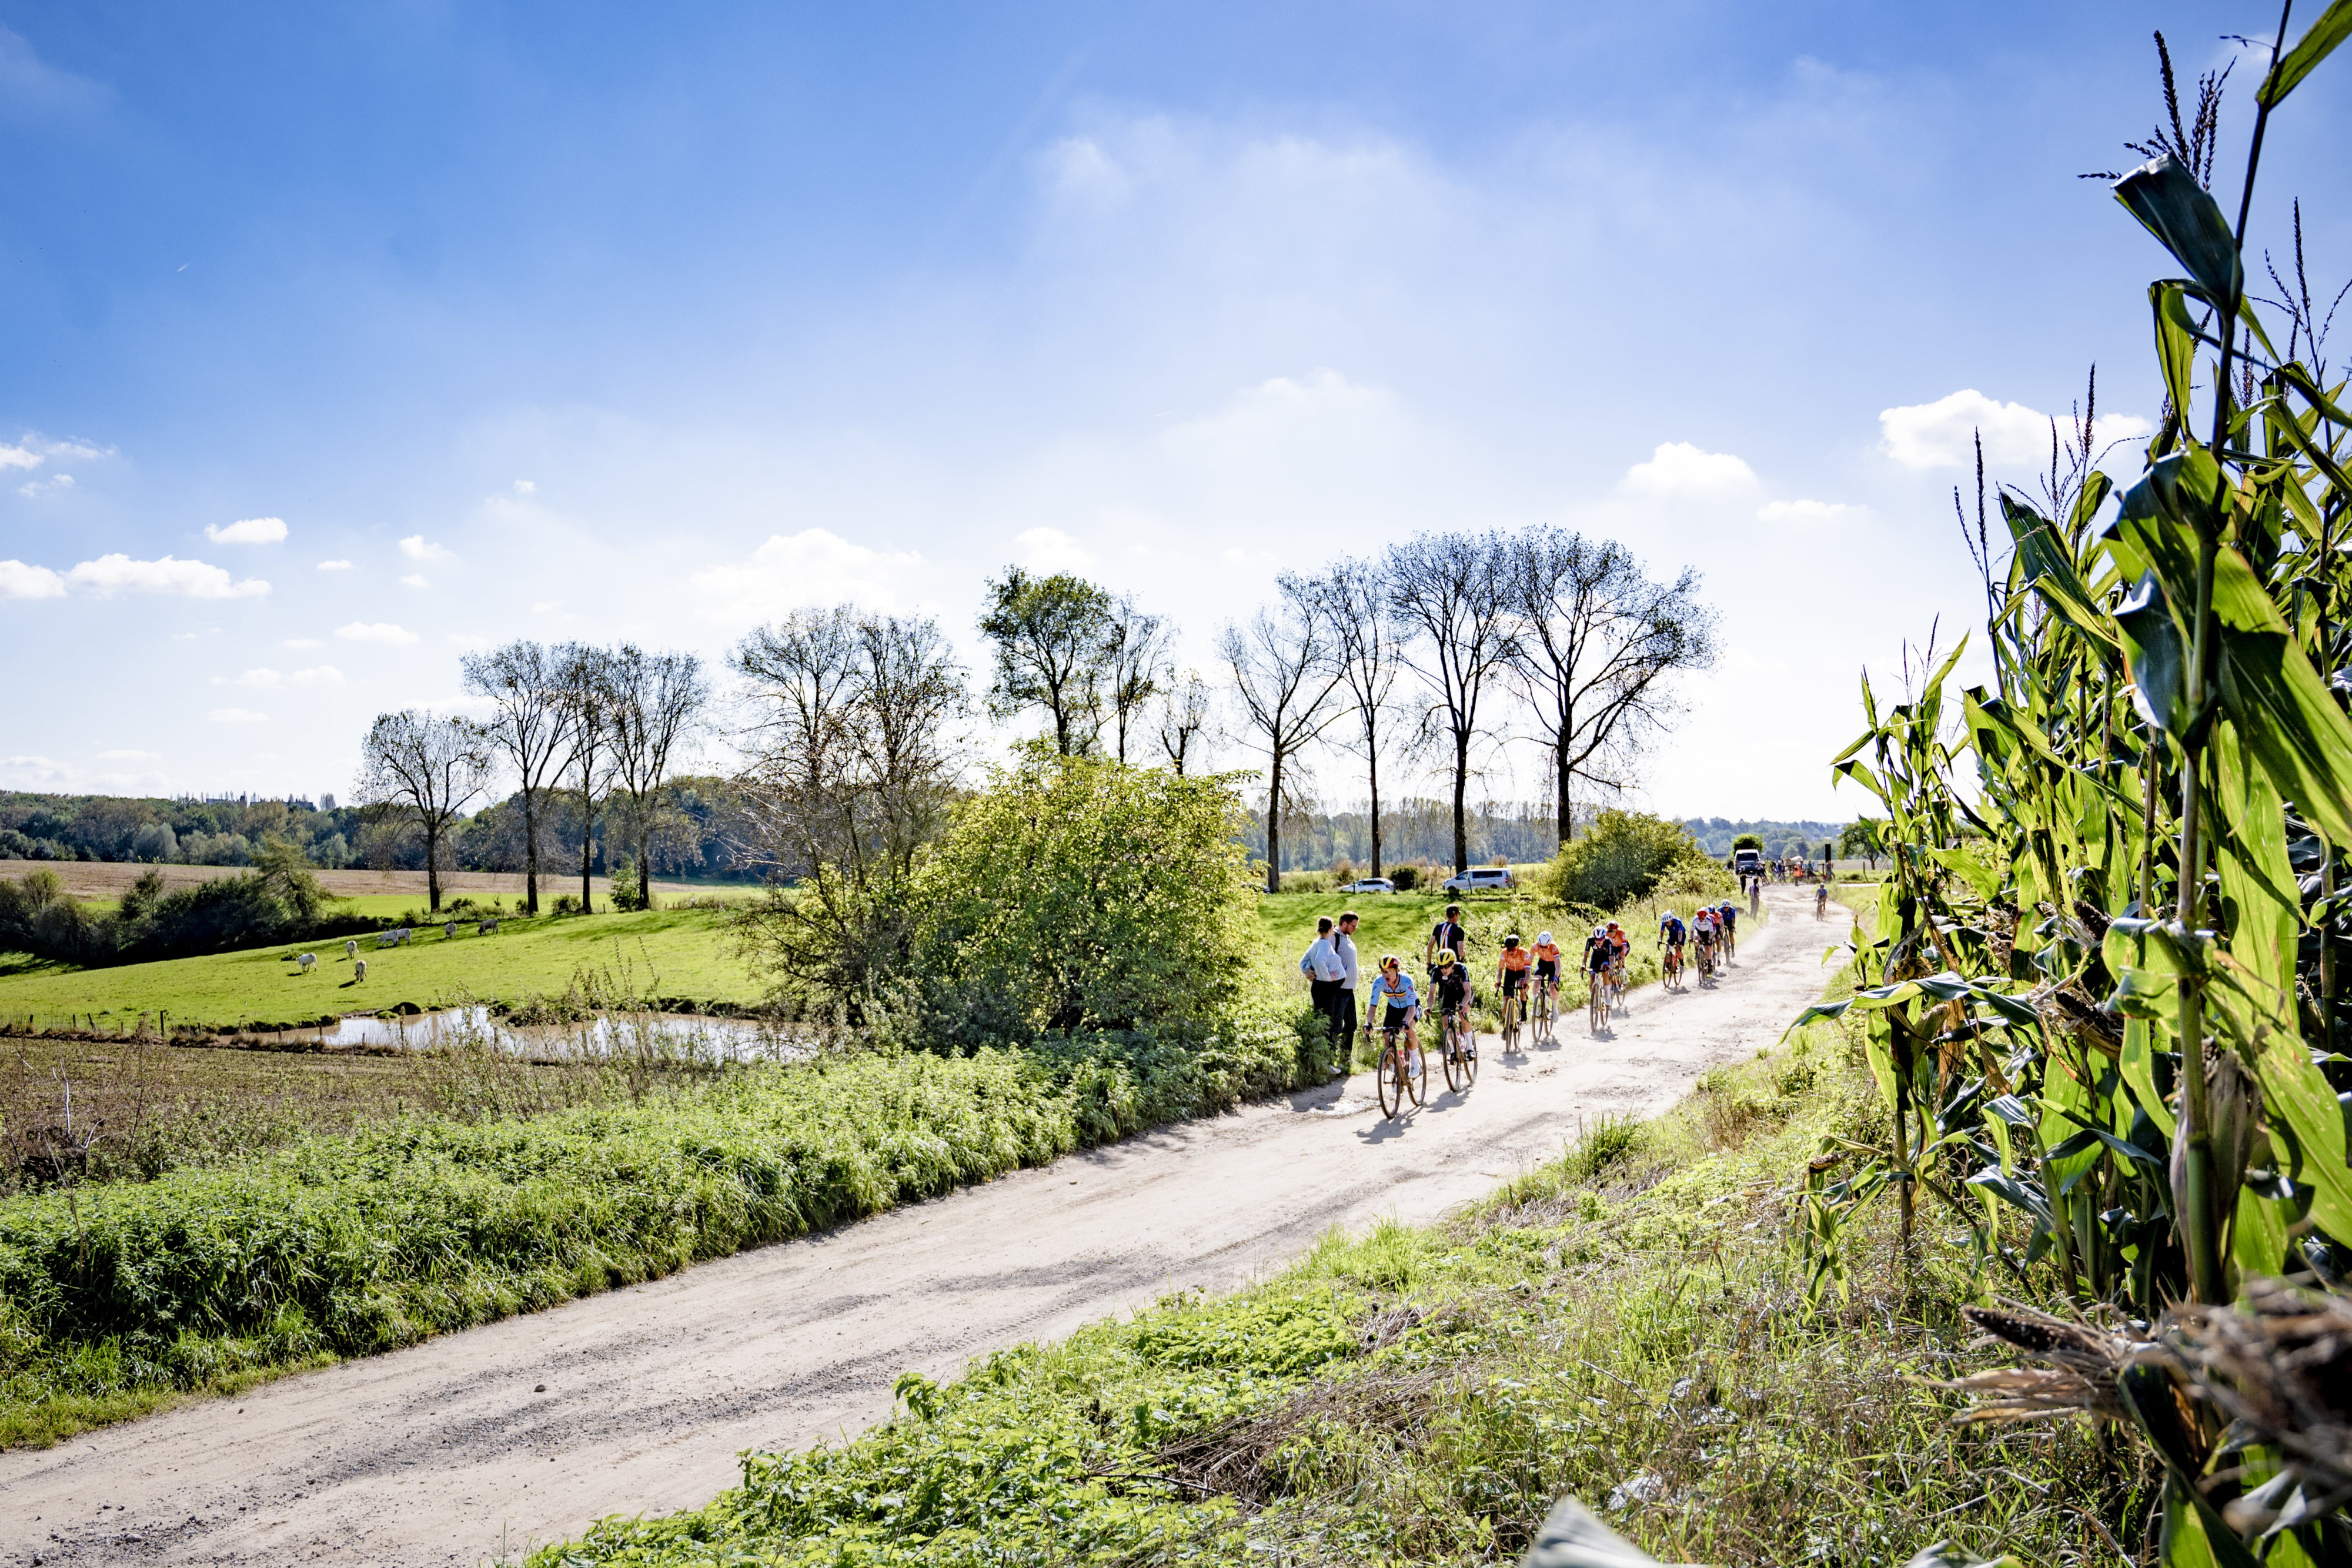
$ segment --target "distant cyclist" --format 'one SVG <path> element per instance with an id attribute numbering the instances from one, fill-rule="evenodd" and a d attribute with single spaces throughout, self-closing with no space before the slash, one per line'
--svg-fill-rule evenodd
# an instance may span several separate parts
<path id="1" fill-rule="evenodd" d="M 1716 908 L 1720 929 L 1724 953 L 1727 958 L 1734 956 L 1736 949 L 1736 926 L 1739 913 L 1735 901 L 1727 900 Z"/>
<path id="2" fill-rule="evenodd" d="M 1606 922 L 1606 933 L 1612 947 L 1613 958 L 1610 972 L 1612 982 L 1622 993 L 1626 983 L 1626 962 L 1630 949 L 1630 938 L 1618 921 L 1612 919 Z"/>
<path id="3" fill-rule="evenodd" d="M 1440 949 L 1435 956 L 1436 974 L 1432 988 L 1432 1001 L 1440 1018 L 1453 1017 L 1457 1024 L 1457 1032 L 1470 1049 L 1475 1049 L 1475 1040 L 1470 1023 L 1471 986 L 1467 968 L 1451 949 Z"/>
<path id="4" fill-rule="evenodd" d="M 1550 997 L 1556 1003 L 1561 951 L 1549 930 L 1538 932 L 1533 952 L 1535 982 L 1538 995 Z"/>
<path id="5" fill-rule="evenodd" d="M 1469 946 L 1465 930 L 1461 923 L 1461 905 L 1450 904 L 1445 908 L 1444 918 L 1433 925 L 1425 946 L 1424 956 L 1434 973 L 1438 953 L 1448 950 L 1465 964 Z"/>
<path id="6" fill-rule="evenodd" d="M 1595 925 L 1585 945 L 1583 967 L 1588 977 L 1588 985 L 1597 985 L 1605 977 L 1616 957 L 1616 950 L 1605 925 Z"/>
<path id="7" fill-rule="evenodd" d="M 1692 925 L 1692 936 L 1703 960 L 1711 959 L 1716 937 L 1717 917 L 1713 908 L 1703 906 L 1694 915 Z"/>
<path id="8" fill-rule="evenodd" d="M 1659 928 L 1660 940 L 1664 946 L 1677 950 L 1684 946 L 1687 937 L 1687 928 L 1671 909 L 1662 915 Z"/>
<path id="9" fill-rule="evenodd" d="M 1498 956 L 1497 984 L 1499 996 L 1507 1008 L 1515 1004 L 1523 1017 L 1525 1010 L 1525 998 L 1533 961 L 1531 953 L 1521 946 L 1521 939 L 1517 934 L 1503 936 L 1502 950 Z"/>

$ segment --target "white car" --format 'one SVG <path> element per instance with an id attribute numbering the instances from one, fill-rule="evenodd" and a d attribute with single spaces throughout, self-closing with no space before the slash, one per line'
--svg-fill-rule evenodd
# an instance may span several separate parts
<path id="1" fill-rule="evenodd" d="M 1441 884 L 1443 892 L 1505 891 L 1514 888 L 1516 883 L 1509 867 L 1475 867 L 1450 877 Z"/>
<path id="2" fill-rule="evenodd" d="M 1396 891 L 1393 882 L 1387 878 L 1375 877 L 1358 880 L 1340 886 L 1336 891 L 1345 894 L 1391 894 Z"/>

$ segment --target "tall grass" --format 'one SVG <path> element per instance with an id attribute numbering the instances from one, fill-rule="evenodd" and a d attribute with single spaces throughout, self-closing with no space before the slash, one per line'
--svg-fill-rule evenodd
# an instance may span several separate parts
<path id="1" fill-rule="evenodd" d="M 1904 1561 L 1935 1540 L 2010 1551 L 2029 1562 L 2112 1562 L 2149 1527 L 2146 1479 L 2076 1427 L 2003 1434 L 1951 1423 L 1959 1400 L 1934 1384 L 1963 1364 L 1969 1331 L 1957 1312 L 1984 1283 L 1947 1269 L 1898 1277 L 1882 1225 L 1858 1261 L 1852 1301 L 1829 1310 L 1807 1304 L 1804 1271 L 1788 1245 L 1789 1166 L 1875 1109 L 1856 1040 L 1823 1026 L 1771 1056 L 1713 1072 L 1671 1116 L 1643 1126 L 1607 1122 L 1559 1161 L 1506 1185 L 1490 1202 L 1444 1225 L 1328 1239 L 1294 1269 L 1233 1297 L 1171 1299 L 1129 1321 L 1096 1323 L 1057 1346 L 1024 1345 L 982 1359 L 949 1385 L 902 1379 L 902 1414 L 865 1436 L 798 1453 L 746 1455 L 742 1484 L 701 1509 L 650 1521 L 615 1520 L 530 1558 L 530 1568 L 729 1564 L 861 1565 L 1181 1563 L 1461 1564 L 1513 1561 L 1557 1496 L 1574 1492 L 1665 1562 L 1853 1565 Z"/>
<path id="2" fill-rule="evenodd" d="M 0 1445 L 39 1442 L 193 1388 L 326 1357 L 369 1354 L 855 1218 L 1085 1146 L 1329 1075 L 1317 1042 L 1283 1018 L 1265 1019 L 1195 1046 L 1096 1037 L 955 1057 L 888 1051 L 723 1071 L 674 1082 L 660 1095 L 470 1121 L 409 1115 L 309 1139 L 230 1166 L 171 1170 L 144 1184 L 79 1184 L 0 1201 Z M 478 1052 L 479 1071 L 508 1070 Z"/>

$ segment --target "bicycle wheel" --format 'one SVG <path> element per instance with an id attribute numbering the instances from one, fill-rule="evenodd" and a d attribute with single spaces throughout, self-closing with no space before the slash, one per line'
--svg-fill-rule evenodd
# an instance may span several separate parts
<path id="1" fill-rule="evenodd" d="M 1461 1039 L 1459 1024 L 1450 1018 L 1444 1028 L 1442 1046 L 1445 1078 L 1449 1090 L 1458 1094 L 1469 1087 L 1468 1061 Z"/>
<path id="2" fill-rule="evenodd" d="M 1426 1051 L 1417 1035 L 1412 1035 L 1401 1042 L 1403 1089 L 1414 1107 L 1425 1106 L 1428 1096 Z"/>
<path id="3" fill-rule="evenodd" d="M 1405 1078 L 1402 1056 L 1392 1038 L 1383 1048 L 1378 1070 L 1378 1095 L 1384 1117 L 1394 1119 L 1399 1115 L 1405 1099 Z"/>
<path id="4" fill-rule="evenodd" d="M 1536 1004 L 1536 1034 L 1538 1040 L 1548 1041 L 1552 1039 L 1556 1018 L 1556 996 L 1548 987 L 1539 991 Z"/>
<path id="5" fill-rule="evenodd" d="M 1457 1088 L 1457 1092 L 1465 1092 L 1475 1082 L 1478 1068 L 1476 1047 L 1476 1031 L 1474 1024 L 1465 1017 L 1454 1042 L 1461 1059 L 1462 1079 Z M 1449 1083 L 1453 1081 L 1449 1070 Z"/>

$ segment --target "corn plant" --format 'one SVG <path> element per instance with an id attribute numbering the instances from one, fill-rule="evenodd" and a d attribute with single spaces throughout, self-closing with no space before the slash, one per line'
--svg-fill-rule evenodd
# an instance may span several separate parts
<path id="1" fill-rule="evenodd" d="M 2352 654 L 2345 623 L 2348 415 L 2304 279 L 2298 215 L 2294 285 L 2268 302 L 2249 290 L 2244 240 L 2251 195 L 2270 115 L 2352 28 L 2352 0 L 2338 0 L 2298 42 L 2271 52 L 2234 224 L 2206 187 L 2220 83 L 2209 80 L 2195 131 L 2159 134 L 2149 162 L 2116 181 L 2116 194 L 2183 271 L 2147 290 L 2165 407 L 2138 476 L 2119 486 L 2099 466 L 2094 394 L 2054 452 L 2038 493 L 2000 486 L 1988 509 L 1980 467 L 1973 545 L 1983 574 L 1993 681 L 1955 691 L 1959 649 L 1907 674 L 1904 701 L 1885 706 L 1864 678 L 1865 731 L 1833 766 L 1882 803 L 1892 864 L 1873 933 L 1855 937 L 1863 989 L 1807 1017 L 1859 1011 L 1887 1114 L 1885 1133 L 1830 1140 L 1807 1173 L 1800 1224 L 1816 1294 L 1843 1286 L 1850 1227 L 1890 1186 L 1899 1207 L 1900 1260 L 1913 1255 L 1916 1205 L 1934 1203 L 2009 1284 L 2145 1324 L 2178 1303 L 2209 1313 L 2284 1278 L 2326 1292 L 2352 1256 L 2352 1170 L 2347 1170 L 2339 947 L 2352 882 L 2352 726 L 2343 708 Z M 2115 1370 L 2084 1407 L 2135 1421 L 2168 1468 L 2168 1562 L 2344 1558 L 2343 1495 L 2315 1490 L 2299 1507 L 2238 1506 L 2296 1468 L 2294 1443 L 2226 1428 L 2228 1402 L 2179 1380 L 2180 1398 L 2135 1403 Z"/>

